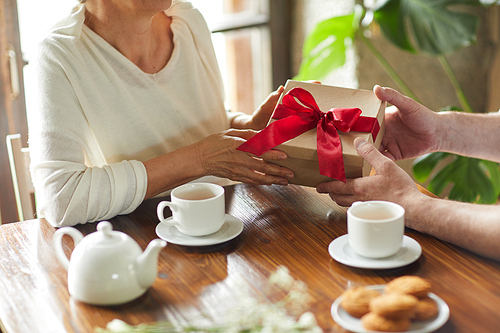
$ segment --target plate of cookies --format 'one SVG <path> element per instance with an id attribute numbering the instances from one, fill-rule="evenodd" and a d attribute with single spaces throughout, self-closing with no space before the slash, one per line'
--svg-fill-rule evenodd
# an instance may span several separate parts
<path id="1" fill-rule="evenodd" d="M 336 323 L 348 330 L 354 332 L 400 332 L 423 333 L 432 332 L 440 328 L 448 321 L 450 313 L 448 305 L 438 296 L 431 292 L 431 284 L 425 279 L 415 276 L 402 276 L 391 281 L 385 285 L 359 286 L 350 288 L 335 300 L 331 308 L 332 316 Z"/>

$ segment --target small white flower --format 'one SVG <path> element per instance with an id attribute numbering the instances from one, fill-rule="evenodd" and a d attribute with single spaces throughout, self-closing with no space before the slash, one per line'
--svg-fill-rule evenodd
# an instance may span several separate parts
<path id="1" fill-rule="evenodd" d="M 303 329 L 307 329 L 307 332 L 314 333 L 322 333 L 323 331 L 318 325 L 314 314 L 313 313 L 308 311 L 302 314 L 297 322 L 298 327 Z"/>
<path id="2" fill-rule="evenodd" d="M 289 332 L 289 329 L 295 325 L 295 321 L 293 317 L 288 316 L 285 309 L 275 307 L 269 311 L 262 319 L 263 319 L 262 323 L 264 327 L 273 327 L 276 333 L 279 329 L 279 332 L 283 331 L 284 332 Z"/>
<path id="3" fill-rule="evenodd" d="M 295 280 L 294 279 L 290 274 L 288 268 L 284 266 L 278 266 L 275 273 L 272 274 L 269 279 L 269 284 L 273 285 L 273 284 L 287 291 L 291 290 L 293 284 Z"/>
<path id="4" fill-rule="evenodd" d="M 113 320 L 107 323 L 106 328 L 107 329 L 112 332 L 128 332 L 132 327 L 123 321 L 118 319 L 113 319 Z"/>
<path id="5" fill-rule="evenodd" d="M 273 327 L 269 326 L 267 326 L 263 327 L 260 331 L 260 333 L 275 333 Z"/>
<path id="6" fill-rule="evenodd" d="M 307 284 L 304 282 L 300 280 L 295 280 L 293 283 L 293 289 L 299 291 L 303 292 L 307 292 L 308 288 Z"/>

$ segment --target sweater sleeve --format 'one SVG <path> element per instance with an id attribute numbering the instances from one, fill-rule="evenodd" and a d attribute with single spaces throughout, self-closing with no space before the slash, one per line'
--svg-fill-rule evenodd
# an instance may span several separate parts
<path id="1" fill-rule="evenodd" d="M 56 46 L 47 43 L 41 47 L 37 63 L 38 87 L 38 108 L 28 112 L 30 155 L 31 159 L 31 171 L 36 195 L 38 216 L 43 217 L 52 225 L 58 227 L 108 219 L 120 214 L 126 214 L 134 210 L 144 199 L 147 187 L 147 174 L 142 162 L 131 160 L 108 164 L 101 151 L 100 144 L 96 141 L 71 82 L 65 72 L 65 65 L 52 54 Z M 89 160 L 101 162 L 90 166 Z"/>

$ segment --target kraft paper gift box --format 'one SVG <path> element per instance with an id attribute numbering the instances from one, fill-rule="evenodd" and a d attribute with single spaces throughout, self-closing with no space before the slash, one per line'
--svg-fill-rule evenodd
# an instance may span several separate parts
<path id="1" fill-rule="evenodd" d="M 326 85 L 288 80 L 278 104 L 282 104 L 284 95 L 296 87 L 303 88 L 312 95 L 321 113 L 334 108 L 359 108 L 362 112 L 360 118 L 369 117 L 378 120 L 369 119 L 377 129 L 372 129 L 366 132 L 347 132 L 337 131 L 340 139 L 346 179 L 368 176 L 372 167 L 358 155 L 353 143 L 355 137 L 361 137 L 379 147 L 385 130 L 384 118 L 386 103 L 379 100 L 372 91 L 366 90 L 344 88 Z M 333 179 L 320 173 L 320 168 L 318 160 L 317 139 L 317 128 L 314 128 L 272 148 L 283 151 L 289 156 L 286 160 L 274 162 L 290 169 L 294 172 L 295 176 L 289 183 L 300 185 L 315 187 L 319 184 Z M 373 139 L 372 132 L 378 132 L 375 139 Z M 272 119 L 269 125 L 278 120 Z M 250 139 L 246 144 L 252 144 Z M 268 129 L 267 127 L 257 135 Z"/>

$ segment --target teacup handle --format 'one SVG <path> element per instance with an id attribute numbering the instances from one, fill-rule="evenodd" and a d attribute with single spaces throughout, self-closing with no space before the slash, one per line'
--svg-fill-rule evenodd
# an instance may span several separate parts
<path id="1" fill-rule="evenodd" d="M 69 261 L 62 247 L 62 237 L 65 235 L 69 235 L 73 239 L 75 247 L 83 238 L 83 234 L 78 230 L 74 228 L 70 227 L 59 228 L 54 234 L 53 237 L 53 245 L 55 249 L 56 256 L 65 269 L 68 270 L 69 265 Z"/>
<path id="2" fill-rule="evenodd" d="M 163 201 L 158 204 L 157 209 L 157 215 L 160 222 L 169 225 L 174 226 L 178 224 L 177 222 L 172 219 L 168 222 L 164 217 L 164 208 L 168 206 L 172 211 L 177 207 L 174 203 L 167 201 Z"/>

